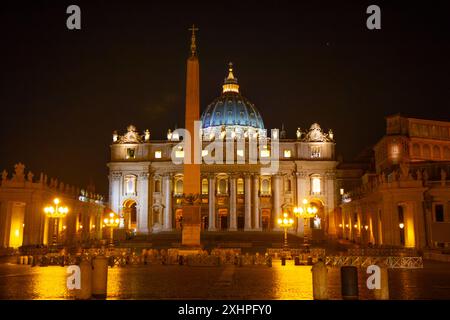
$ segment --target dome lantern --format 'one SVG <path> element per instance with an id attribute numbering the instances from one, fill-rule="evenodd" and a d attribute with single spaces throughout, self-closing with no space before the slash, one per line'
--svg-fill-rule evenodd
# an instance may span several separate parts
<path id="1" fill-rule="evenodd" d="M 229 70 L 228 68 L 229 73 L 227 79 L 226 77 L 224 81 L 222 93 L 232 92 L 239 93 L 239 86 L 237 82 L 237 78 L 234 77 L 233 72 L 233 65 L 231 61 L 229 64 Z"/>

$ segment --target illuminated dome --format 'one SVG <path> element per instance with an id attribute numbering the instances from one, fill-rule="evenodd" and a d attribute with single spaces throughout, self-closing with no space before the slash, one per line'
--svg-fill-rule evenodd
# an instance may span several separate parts
<path id="1" fill-rule="evenodd" d="M 221 96 L 215 99 L 204 111 L 201 117 L 203 130 L 205 134 L 210 134 L 219 130 L 230 129 L 234 130 L 237 134 L 246 132 L 250 130 L 260 132 L 265 132 L 264 125 L 261 115 L 254 105 L 239 93 L 239 86 L 236 78 L 234 77 L 232 65 L 230 62 L 228 77 L 225 79 Z"/>

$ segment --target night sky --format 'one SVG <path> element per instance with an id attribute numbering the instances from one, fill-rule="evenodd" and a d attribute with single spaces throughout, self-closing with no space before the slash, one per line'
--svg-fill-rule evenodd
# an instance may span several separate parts
<path id="1" fill-rule="evenodd" d="M 401 112 L 408 115 L 449 121 L 450 72 L 449 11 L 444 1 L 415 2 L 409 1 L 244 1 L 183 1 L 37 1 L 3 1 L 0 8 L 1 69 L 0 92 L 1 119 L 0 132 L 0 170 L 6 169 L 11 173 L 14 163 L 21 161 L 37 175 L 42 171 L 67 183 L 84 186 L 91 180 L 95 182 L 98 191 L 107 194 L 107 166 L 112 131 L 116 129 L 123 133 L 131 122 L 141 131 L 148 128 L 154 140 L 164 138 L 168 128 L 184 127 L 185 63 L 189 53 L 189 27 L 193 22 L 199 27 L 198 44 L 201 73 L 201 109 L 219 95 L 229 60 L 234 63 L 242 94 L 259 108 L 267 128 L 280 127 L 284 123 L 290 137 L 295 137 L 296 127 L 306 128 L 316 121 L 326 130 L 334 129 L 338 154 L 351 161 L 363 148 L 372 146 L 385 132 L 385 115 Z M 82 30 L 72 32 L 66 28 L 66 7 L 71 4 L 80 5 L 82 14 Z M 382 30 L 369 31 L 366 27 L 366 7 L 371 4 L 380 5 L 382 14 Z"/>

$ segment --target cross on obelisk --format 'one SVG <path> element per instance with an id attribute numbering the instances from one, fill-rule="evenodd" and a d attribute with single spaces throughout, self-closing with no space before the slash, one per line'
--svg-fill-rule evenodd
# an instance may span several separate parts
<path id="1" fill-rule="evenodd" d="M 194 56 L 196 55 L 196 37 L 195 32 L 199 30 L 200 29 L 196 28 L 194 24 L 193 24 L 191 28 L 187 29 L 192 32 L 191 39 L 191 55 Z"/>

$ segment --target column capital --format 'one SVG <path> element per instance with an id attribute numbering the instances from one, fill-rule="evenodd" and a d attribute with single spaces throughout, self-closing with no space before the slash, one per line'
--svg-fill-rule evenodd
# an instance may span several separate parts
<path id="1" fill-rule="evenodd" d="M 295 175 L 299 178 L 306 178 L 307 176 L 307 172 L 305 171 L 299 171 L 295 172 Z"/>
<path id="2" fill-rule="evenodd" d="M 110 173 L 112 179 L 115 180 L 119 180 L 122 176 L 122 172 L 116 171 L 112 171 L 111 174 Z"/>
<path id="3" fill-rule="evenodd" d="M 229 178 L 235 180 L 240 177 L 240 174 L 238 173 L 233 173 L 235 172 L 231 173 L 228 174 Z"/>
<path id="4" fill-rule="evenodd" d="M 139 174 L 139 178 L 144 179 L 142 180 L 147 180 L 149 178 L 150 174 L 147 172 L 142 172 L 140 173 Z"/>

